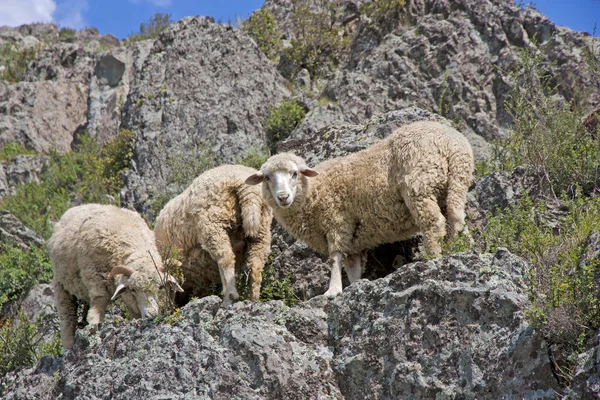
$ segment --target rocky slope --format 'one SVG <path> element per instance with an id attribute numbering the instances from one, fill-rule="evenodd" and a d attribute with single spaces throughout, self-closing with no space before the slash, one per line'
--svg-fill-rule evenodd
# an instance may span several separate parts
<path id="1" fill-rule="evenodd" d="M 180 320 L 159 323 L 138 321 L 123 324 L 120 320 L 109 321 L 96 328 L 87 328 L 77 334 L 75 347 L 61 360 L 43 359 L 36 368 L 8 375 L 0 387 L 6 399 L 45 398 L 98 398 L 129 399 L 134 398 L 239 399 L 395 399 L 470 398 L 474 399 L 553 398 L 557 385 L 546 356 L 547 350 L 540 334 L 525 322 L 523 314 L 527 301 L 523 285 L 525 262 L 501 249 L 494 254 L 461 254 L 433 261 L 408 264 L 385 278 L 374 281 L 363 280 L 353 285 L 332 301 L 320 296 L 294 308 L 288 308 L 278 301 L 260 304 L 238 303 L 228 310 L 219 309 L 220 299 L 214 296 L 196 300 L 185 306 Z"/>
<path id="2" fill-rule="evenodd" d="M 270 108 L 293 96 L 308 110 L 305 119 L 276 150 L 300 152 L 312 163 L 357 151 L 387 136 L 395 128 L 416 120 L 429 119 L 458 123 L 480 159 L 490 155 L 489 139 L 501 137 L 511 120 L 503 105 L 511 86 L 510 71 L 519 70 L 518 55 L 523 47 L 540 49 L 565 97 L 595 106 L 600 101 L 597 81 L 585 67 L 584 50 L 595 38 L 559 27 L 533 9 L 523 10 L 502 0 L 408 0 L 404 16 L 384 26 L 371 25 L 357 12 L 364 0 L 343 1 L 343 18 L 336 22 L 347 31 L 358 32 L 337 68 L 312 81 L 305 69 L 288 82 L 246 33 L 204 17 L 184 18 L 154 39 L 123 45 L 89 28 L 63 39 L 58 28 L 47 24 L 0 29 L 0 46 L 11 43 L 22 49 L 38 47 L 39 55 L 29 63 L 20 82 L 0 82 L 0 144 L 16 143 L 36 152 L 68 151 L 84 132 L 104 143 L 125 128 L 136 134 L 132 165 L 121 193 L 121 204 L 151 215 L 152 205 L 182 190 L 181 166 L 191 175 L 204 165 L 240 160 L 250 148 L 268 148 L 264 122 Z M 223 311 L 216 296 L 197 300 L 184 307 L 181 316 L 165 321 L 125 321 L 118 316 L 78 332 L 76 347 L 63 357 L 42 359 L 36 367 L 1 378 L 0 394 L 9 399 L 55 398 L 318 399 L 410 398 L 527 399 L 554 398 L 558 385 L 542 333 L 527 324 L 523 314 L 529 305 L 524 290 L 525 262 L 502 249 L 493 254 L 460 254 L 428 262 L 418 261 L 418 239 L 380 247 L 369 252 L 366 277 L 332 301 L 319 296 L 327 287 L 329 267 L 324 259 L 274 225 L 272 264 L 276 278 L 289 277 L 298 296 L 306 302 L 289 309 L 280 302 L 239 303 Z M 484 223 L 485 211 L 510 204 L 529 186 L 527 171 L 519 168 L 512 174 L 492 174 L 476 181 L 469 195 L 469 216 L 472 224 Z M 0 197 L 8 195 L 20 183 L 38 180 L 47 156 L 22 155 L 0 162 Z M 598 392 L 598 348 L 593 347 L 580 357 L 572 395 L 593 398 Z M 43 241 L 9 214 L 3 212 L 0 216 L 0 242 L 26 247 Z M 292 0 L 267 0 L 264 6 L 274 14 L 286 40 L 291 38 Z M 24 304 L 31 319 L 39 309 L 51 310 L 51 287 L 36 287 Z M 565 213 L 559 202 L 549 207 L 549 224 Z M 597 249 L 590 244 L 590 255 L 597 256 Z"/>

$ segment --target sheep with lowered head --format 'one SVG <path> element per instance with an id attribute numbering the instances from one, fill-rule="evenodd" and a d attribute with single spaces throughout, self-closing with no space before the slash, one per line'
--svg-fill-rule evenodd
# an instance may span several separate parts
<path id="1" fill-rule="evenodd" d="M 350 282 L 360 279 L 365 251 L 386 243 L 409 239 L 420 233 L 424 236 L 424 247 L 429 256 L 438 257 L 441 252 L 441 240 L 446 234 L 446 224 L 451 237 L 465 228 L 465 209 L 467 192 L 471 182 L 474 162 L 471 146 L 463 135 L 449 126 L 430 121 L 421 121 L 401 127 L 385 139 L 364 150 L 320 163 L 313 169 L 309 168 L 303 159 L 288 152 L 270 157 L 257 173 L 250 175 L 245 182 L 250 185 L 262 184 L 262 196 L 272 208 L 276 219 L 287 231 L 319 253 L 328 254 L 332 260 L 331 279 L 325 296 L 334 297 L 342 291 L 341 270 L 342 260 Z M 447 218 L 441 213 L 445 208 Z"/>
<path id="2" fill-rule="evenodd" d="M 251 300 L 259 299 L 263 268 L 270 252 L 272 211 L 261 197 L 260 188 L 245 185 L 243 181 L 257 170 L 241 165 L 223 165 L 207 171 L 196 178 L 186 190 L 168 202 L 157 217 L 155 228 L 156 239 L 159 246 L 172 246 L 180 250 L 183 257 L 181 268 L 185 279 L 183 286 L 187 294 L 220 280 L 223 287 L 224 300 L 222 306 L 227 306 L 239 297 L 235 283 L 235 267 L 245 260 L 251 276 Z"/>
<path id="3" fill-rule="evenodd" d="M 120 296 L 133 317 L 152 317 L 158 313 L 157 292 L 163 282 L 168 282 L 173 290 L 182 290 L 173 277 L 169 275 L 165 275 L 160 256 L 156 248 L 153 232 L 148 227 L 144 220 L 135 212 L 109 205 L 87 204 L 68 209 L 56 225 L 54 232 L 48 243 L 49 251 L 54 270 L 53 284 L 55 293 L 55 301 L 60 321 L 60 326 L 63 348 L 72 348 L 77 321 L 77 299 L 89 305 L 86 321 L 90 324 L 99 324 L 103 319 L 105 310 L 110 301 Z"/>

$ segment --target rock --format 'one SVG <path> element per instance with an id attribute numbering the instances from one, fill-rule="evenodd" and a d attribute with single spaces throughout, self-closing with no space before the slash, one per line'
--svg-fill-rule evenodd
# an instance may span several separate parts
<path id="1" fill-rule="evenodd" d="M 33 182 L 39 182 L 43 169 L 47 164 L 50 159 L 46 156 L 20 155 L 11 160 L 0 162 L 0 198 L 13 193 L 18 185 Z"/>
<path id="2" fill-rule="evenodd" d="M 9 212 L 4 210 L 0 210 L 0 244 L 7 244 L 19 246 L 27 250 L 31 245 L 40 246 L 44 246 L 44 240 L 26 226 Z"/>
<path id="3" fill-rule="evenodd" d="M 600 102 L 600 93 L 594 74 L 588 70 L 580 50 L 590 45 L 598 46 L 600 42 L 586 34 L 555 26 L 548 18 L 532 8 L 522 9 L 511 2 L 491 0 L 462 0 L 458 1 L 414 0 L 406 3 L 404 16 L 395 21 L 390 18 L 385 25 L 379 26 L 359 14 L 360 5 L 366 1 L 353 0 L 341 3 L 337 23 L 356 35 L 347 53 L 338 56 L 342 59 L 340 67 L 328 77 L 322 92 L 335 101 L 340 111 L 335 114 L 347 123 L 359 123 L 375 115 L 413 105 L 438 113 L 468 128 L 481 138 L 489 140 L 503 137 L 512 121 L 503 104 L 511 90 L 509 72 L 520 68 L 520 52 L 523 47 L 535 48 L 542 53 L 563 97 L 568 101 L 576 96 L 578 92 L 592 88 L 583 102 L 592 108 Z M 290 0 L 267 0 L 263 6 L 274 14 L 285 39 L 292 38 L 292 18 L 295 2 Z M 319 2 L 312 1 L 312 9 L 319 10 Z"/>
<path id="4" fill-rule="evenodd" d="M 37 368 L 8 374 L 0 393 L 9 399 L 26 392 L 31 398 L 50 391 L 55 398 L 201 398 L 288 399 L 327 398 L 332 399 L 402 398 L 410 394 L 413 399 L 451 398 L 455 397 L 487 399 L 512 398 L 553 398 L 558 387 L 548 360 L 546 345 L 539 332 L 528 325 L 522 315 L 528 304 L 523 282 L 526 265 L 523 260 L 500 248 L 497 253 L 479 255 L 468 253 L 407 265 L 385 278 L 374 281 L 360 280 L 332 301 L 320 296 L 290 309 L 278 301 L 263 303 L 240 302 L 227 309 L 219 309 L 220 300 L 216 295 L 192 301 L 182 309 L 182 317 L 169 323 L 137 320 L 124 323 L 108 320 L 99 326 L 90 326 L 78 331 L 74 348 L 66 354 L 63 362 L 43 359 Z M 58 371 L 59 379 L 50 384 L 45 371 Z M 49 383 L 44 389 L 40 384 L 41 380 Z"/>
<path id="5" fill-rule="evenodd" d="M 42 317 L 53 314 L 56 314 L 56 309 L 54 305 L 54 290 L 50 284 L 38 284 L 31 289 L 21 304 L 21 309 L 32 322 L 37 322 Z"/>
<path id="6" fill-rule="evenodd" d="M 131 82 L 135 74 L 139 73 L 152 46 L 152 41 L 147 40 L 134 43 L 127 47 L 117 47 L 103 53 L 98 57 L 90 84 L 87 130 L 90 136 L 96 139 L 98 143 L 104 143 L 115 137 L 119 132 L 122 116 L 122 110 L 128 96 Z"/>
<path id="7" fill-rule="evenodd" d="M 173 181 L 171 168 L 166 155 L 180 159 L 196 158 L 208 151 L 219 163 L 232 162 L 241 157 L 249 147 L 267 148 L 263 123 L 268 111 L 290 95 L 285 82 L 273 65 L 260 51 L 254 42 L 243 32 L 226 25 L 215 24 L 209 17 L 183 18 L 157 37 L 141 71 L 133 79 L 123 118 L 122 126 L 137 133 L 137 141 L 134 157 L 135 167 L 133 174 L 140 178 L 129 177 L 123 202 L 142 211 L 147 211 L 146 201 L 166 190 L 172 196 L 184 188 Z"/>

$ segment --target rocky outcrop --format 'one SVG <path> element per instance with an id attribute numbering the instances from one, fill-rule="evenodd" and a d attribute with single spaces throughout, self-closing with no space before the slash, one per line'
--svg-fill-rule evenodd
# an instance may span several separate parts
<path id="1" fill-rule="evenodd" d="M 387 26 L 378 25 L 359 13 L 360 5 L 368 2 L 363 0 L 341 1 L 341 11 L 337 23 L 347 31 L 357 33 L 350 48 L 338 69 L 320 81 L 320 96 L 326 96 L 333 105 L 337 119 L 343 118 L 346 123 L 359 123 L 375 115 L 413 105 L 439 113 L 454 121 L 459 121 L 478 135 L 489 140 L 501 137 L 512 120 L 503 105 L 513 83 L 510 78 L 510 72 L 519 70 L 520 50 L 524 47 L 535 48 L 544 55 L 546 65 L 556 63 L 550 68 L 554 84 L 560 84 L 560 92 L 566 100 L 577 98 L 585 91 L 587 97 L 581 100 L 591 108 L 600 102 L 597 77 L 587 68 L 584 49 L 589 45 L 598 46 L 598 39 L 554 24 L 546 17 L 532 8 L 522 9 L 508 0 L 461 0 L 457 1 L 407 0 L 403 15 L 397 20 L 387 20 Z M 264 6 L 274 14 L 285 39 L 291 39 L 293 30 L 291 22 L 294 6 L 293 0 L 267 0 Z M 324 126 L 315 123 L 315 130 Z M 329 114 L 322 109 L 314 112 Z M 317 10 L 319 2 L 313 2 Z"/>
<path id="2" fill-rule="evenodd" d="M 0 210 L 0 244 L 6 244 L 19 246 L 26 250 L 30 245 L 44 246 L 44 240 L 41 238 L 34 232 L 28 228 L 19 220 L 7 211 Z"/>
<path id="3" fill-rule="evenodd" d="M 527 300 L 523 285 L 525 262 L 501 248 L 496 254 L 461 254 L 436 260 L 407 265 L 385 278 L 374 281 L 360 280 L 332 301 L 320 296 L 296 307 L 288 308 L 278 301 L 259 303 L 241 302 L 226 310 L 219 309 L 220 299 L 214 296 L 193 301 L 183 308 L 181 320 L 158 323 L 138 320 L 124 323 L 114 320 L 78 331 L 76 342 L 61 364 L 45 357 L 36 368 L 6 376 L 3 389 L 5 398 L 35 397 L 41 388 L 53 396 L 67 399 L 109 396 L 114 399 L 145 398 L 209 398 L 280 399 L 335 398 L 339 399 L 398 398 L 430 399 L 456 396 L 483 399 L 516 398 L 553 398 L 557 386 L 548 361 L 546 345 L 538 332 L 525 322 L 523 315 Z"/>
<path id="4" fill-rule="evenodd" d="M 183 189 L 171 179 L 173 165 L 168 159 L 190 159 L 202 157 L 206 152 L 220 162 L 232 162 L 242 157 L 249 147 L 267 148 L 263 122 L 270 108 L 279 104 L 282 99 L 290 95 L 284 79 L 279 75 L 274 66 L 260 51 L 256 45 L 246 34 L 227 25 L 216 24 L 209 17 L 184 18 L 175 23 L 158 37 L 144 63 L 143 67 L 132 83 L 123 118 L 122 126 L 138 134 L 134 158 L 135 166 L 134 175 L 129 178 L 125 201 L 139 209 L 149 198 L 168 189 L 172 195 Z"/>
<path id="5" fill-rule="evenodd" d="M 20 155 L 10 160 L 0 161 L 0 199 L 5 196 L 14 192 L 18 185 L 30 182 L 39 182 L 44 167 L 47 165 L 48 157 L 44 156 L 24 155 Z"/>

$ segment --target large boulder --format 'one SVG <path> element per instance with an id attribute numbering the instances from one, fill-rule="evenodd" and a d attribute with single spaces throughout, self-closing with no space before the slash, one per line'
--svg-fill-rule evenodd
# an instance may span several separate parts
<path id="1" fill-rule="evenodd" d="M 286 307 L 279 301 L 263 303 L 238 302 L 230 309 L 219 309 L 220 299 L 214 296 L 193 301 L 183 308 L 181 317 L 160 323 L 137 320 L 125 323 L 108 320 L 100 326 L 86 328 L 78 331 L 74 348 L 67 353 L 61 365 L 44 358 L 36 368 L 8 375 L 4 380 L 4 397 L 17 398 L 21 392 L 33 397 L 46 381 L 45 391 L 64 399 L 102 397 L 117 399 L 148 398 L 282 399 L 333 398 L 341 399 L 396 398 L 432 399 L 456 397 L 486 399 L 513 398 L 553 398 L 558 389 L 547 354 L 546 344 L 538 331 L 527 324 L 523 314 L 528 304 L 523 282 L 527 265 L 521 259 L 500 248 L 496 254 L 465 253 L 432 261 L 407 265 L 385 278 L 373 281 L 360 280 L 332 301 L 320 296 L 293 308 Z M 55 372 L 60 380 L 52 379 Z"/>
<path id="2" fill-rule="evenodd" d="M 182 190 L 181 183 L 172 181 L 173 159 L 184 160 L 202 157 L 207 153 L 219 163 L 234 162 L 242 157 L 250 147 L 267 148 L 263 122 L 270 108 L 277 105 L 290 94 L 285 82 L 272 63 L 260 51 L 254 42 L 245 33 L 230 26 L 216 24 L 210 17 L 183 18 L 160 34 L 144 62 L 143 68 L 134 77 L 125 109 L 122 125 L 138 134 L 134 156 L 135 170 L 128 179 L 123 201 L 143 211 L 147 200 L 168 190 L 171 195 Z M 192 168 L 191 163 L 186 163 L 186 168 Z"/>

